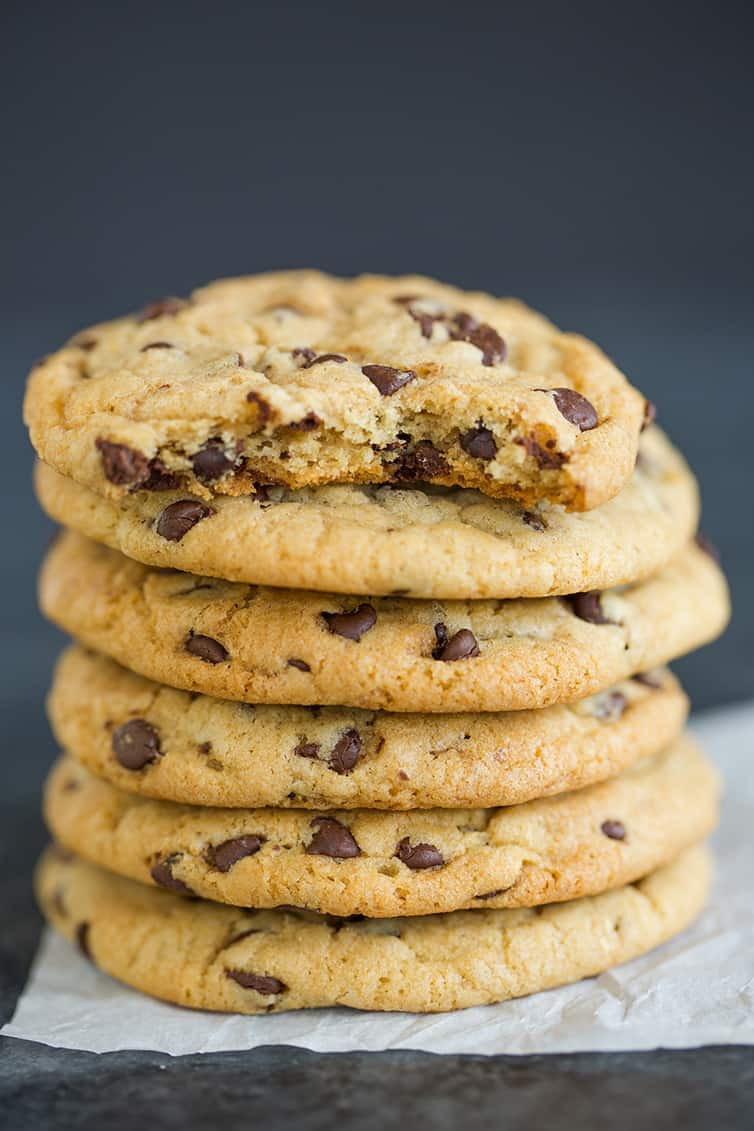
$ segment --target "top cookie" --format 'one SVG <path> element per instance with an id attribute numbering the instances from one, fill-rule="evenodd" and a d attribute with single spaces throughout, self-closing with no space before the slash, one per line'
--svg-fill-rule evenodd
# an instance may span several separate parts
<path id="1" fill-rule="evenodd" d="M 295 488 L 331 483 L 427 482 L 477 488 L 490 495 L 514 498 L 528 506 L 545 499 L 574 510 L 589 510 L 615 495 L 631 474 L 647 403 L 596 346 L 582 337 L 564 333 L 516 301 L 463 292 L 422 277 L 336 279 L 310 270 L 219 281 L 195 292 L 188 301 L 160 300 L 137 315 L 98 325 L 78 335 L 31 371 L 24 412 L 36 451 L 54 468 L 103 494 L 118 497 L 132 490 L 186 489 L 201 496 L 253 493 L 257 483 Z"/>

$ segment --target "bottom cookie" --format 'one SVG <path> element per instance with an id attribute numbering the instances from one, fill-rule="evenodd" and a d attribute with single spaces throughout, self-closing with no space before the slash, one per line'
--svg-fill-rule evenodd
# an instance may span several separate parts
<path id="1" fill-rule="evenodd" d="M 171 894 L 111 875 L 53 847 L 42 856 L 36 875 L 37 896 L 47 919 L 100 968 L 129 985 L 158 998 L 192 1008 L 248 1014 L 337 1005 L 367 1010 L 439 1012 L 502 1001 L 589 977 L 646 952 L 685 928 L 703 908 L 712 871 L 707 851 L 698 845 L 641 881 L 594 897 L 534 909 L 456 911 L 449 914 L 385 920 L 338 920 L 306 912 L 246 911 Z"/>

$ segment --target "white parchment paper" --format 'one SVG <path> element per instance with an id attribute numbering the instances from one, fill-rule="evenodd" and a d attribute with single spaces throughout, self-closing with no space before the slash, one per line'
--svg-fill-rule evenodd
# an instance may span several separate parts
<path id="1" fill-rule="evenodd" d="M 716 838 L 717 880 L 710 907 L 693 928 L 656 951 L 594 979 L 511 1002 L 442 1015 L 360 1013 L 344 1009 L 305 1011 L 249 1018 L 191 1011 L 150 1000 L 97 971 L 63 940 L 47 931 L 12 1021 L 2 1030 L 4 1034 L 71 1049 L 105 1052 L 127 1049 L 148 1049 L 174 1055 L 214 1051 L 249 1049 L 262 1045 L 287 1044 L 318 1051 L 416 1049 L 439 1053 L 509 1054 L 692 1047 L 716 1043 L 754 1044 L 754 705 L 717 711 L 695 719 L 695 730 L 727 779 L 723 824 Z"/>

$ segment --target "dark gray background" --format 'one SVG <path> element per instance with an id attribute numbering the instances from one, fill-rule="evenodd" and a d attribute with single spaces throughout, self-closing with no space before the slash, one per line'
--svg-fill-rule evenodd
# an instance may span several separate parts
<path id="1" fill-rule="evenodd" d="M 3 965 L 8 1009 L 32 949 L 38 925 L 27 895 L 29 865 L 42 836 L 35 810 L 40 777 L 53 752 L 40 707 L 59 637 L 34 612 L 34 572 L 49 533 L 28 487 L 32 457 L 19 419 L 23 382 L 30 363 L 79 327 L 221 275 L 308 264 L 341 273 L 423 271 L 465 285 L 521 295 L 564 326 L 592 334 L 658 405 L 660 419 L 684 448 L 704 483 L 705 528 L 720 547 L 733 587 L 737 615 L 724 640 L 678 665 L 699 707 L 744 698 L 754 693 L 751 466 L 754 405 L 752 304 L 754 289 L 752 20 L 750 5 L 579 3 L 228 4 L 5 4 L 2 13 L 3 232 L 0 341 L 2 416 L 2 688 L 5 749 L 0 768 L 6 923 Z M 689 1057 L 463 1062 L 422 1074 L 431 1057 L 384 1061 L 387 1086 L 372 1114 L 343 1098 L 347 1125 L 393 1125 L 388 1097 L 402 1080 L 406 1110 L 419 1111 L 422 1090 L 446 1096 L 432 1117 L 453 1119 L 479 1083 L 501 1127 L 542 1111 L 558 1127 L 563 1096 L 592 1096 L 594 1116 L 607 1103 L 611 1129 L 629 1125 L 623 1090 L 640 1090 L 647 1120 L 655 1107 L 700 1127 L 705 1105 L 676 1082 L 693 1078 L 716 1107 L 742 1077 L 745 1053 Z M 81 1126 L 96 1093 L 124 1112 L 124 1083 L 139 1058 L 76 1058 L 14 1046 L 7 1070 L 15 1127 L 49 1112 L 70 1072 L 64 1119 Z M 253 1063 L 281 1088 L 297 1080 L 348 1093 L 349 1080 L 377 1095 L 377 1074 L 357 1057 L 330 1071 L 330 1061 L 282 1053 L 278 1060 L 226 1057 L 228 1076 Z M 183 1077 L 159 1107 L 164 1126 L 185 1126 L 204 1111 Z M 109 1087 L 82 1088 L 95 1063 Z M 262 1090 L 253 1111 L 272 1111 L 275 1104 Z M 235 1122 L 230 1098 L 224 1124 Z"/>

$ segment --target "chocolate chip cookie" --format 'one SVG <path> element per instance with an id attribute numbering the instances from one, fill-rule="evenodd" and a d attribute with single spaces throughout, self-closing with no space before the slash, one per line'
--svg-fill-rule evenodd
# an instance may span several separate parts
<path id="1" fill-rule="evenodd" d="M 684 929 L 701 912 L 710 882 L 710 862 L 705 849 L 696 846 L 643 880 L 599 895 L 533 909 L 456 911 L 448 914 L 393 919 L 351 921 L 295 911 L 246 911 L 206 901 L 196 901 L 112 875 L 58 850 L 48 849 L 38 868 L 36 885 L 39 902 L 47 919 L 98 967 L 136 989 L 184 1006 L 236 1013 L 255 1013 L 339 1005 L 358 1009 L 437 1012 L 496 1002 L 586 978 L 648 951 Z"/>
<path id="2" fill-rule="evenodd" d="M 130 794 L 205 806 L 247 807 L 409 809 L 511 805 L 599 782 L 669 745 L 682 729 L 689 704 L 676 679 L 665 669 L 653 670 L 581 701 L 533 711 L 455 714 L 394 714 L 335 707 L 255 706 L 198 695 L 157 684 L 77 645 L 65 650 L 58 664 L 47 707 L 58 743 L 95 774 Z"/>
<path id="3" fill-rule="evenodd" d="M 368 810 L 212 809 L 144 799 L 118 790 L 65 756 L 56 763 L 47 782 L 45 804 L 46 821 L 55 841 L 84 859 L 139 882 L 242 907 L 267 908 L 290 906 L 341 916 L 391 917 L 421 915 L 478 907 L 511 908 L 566 901 L 630 883 L 665 864 L 712 832 L 717 822 L 719 792 L 716 771 L 687 736 L 609 781 L 573 792 L 506 808 L 436 809 L 398 813 Z"/>
<path id="4" fill-rule="evenodd" d="M 209 501 L 218 494 L 252 494 L 261 486 L 307 487 L 330 483 L 430 483 L 477 488 L 485 494 L 513 498 L 530 508 L 545 499 L 575 510 L 592 509 L 617 493 L 633 471 L 640 429 L 648 416 L 647 403 L 597 347 L 583 337 L 564 333 L 520 303 L 462 291 L 422 277 L 337 279 L 310 270 L 223 280 L 196 291 L 188 300 L 161 299 L 135 315 L 88 328 L 35 367 L 29 379 L 24 412 L 34 446 L 44 461 L 85 486 L 116 499 L 132 491 L 179 490 Z"/>
<path id="5" fill-rule="evenodd" d="M 477 491 L 406 484 L 382 486 L 336 486 L 296 490 L 271 486 L 253 496 L 204 499 L 173 490 L 155 494 L 142 490 L 113 501 L 39 463 L 36 472 L 37 496 L 52 518 L 141 562 L 255 584 L 330 591 L 443 599 L 533 597 L 611 587 L 641 579 L 662 568 L 693 534 L 699 514 L 696 482 L 681 456 L 655 426 L 643 433 L 636 470 L 620 494 L 594 511 L 573 514 L 545 501 L 529 511 L 511 500 L 491 499 Z"/>
<path id="6" fill-rule="evenodd" d="M 634 586 L 556 598 L 440 602 L 380 597 L 369 598 L 261 588 L 145 566 L 69 531 L 53 544 L 41 573 L 41 605 L 47 616 L 78 639 L 144 675 L 172 686 L 246 702 L 309 705 L 331 704 L 410 712 L 498 711 L 537 708 L 586 697 L 632 675 L 657 666 L 714 638 L 728 618 L 728 594 L 720 567 L 705 551 L 690 543 L 662 572 Z"/>

